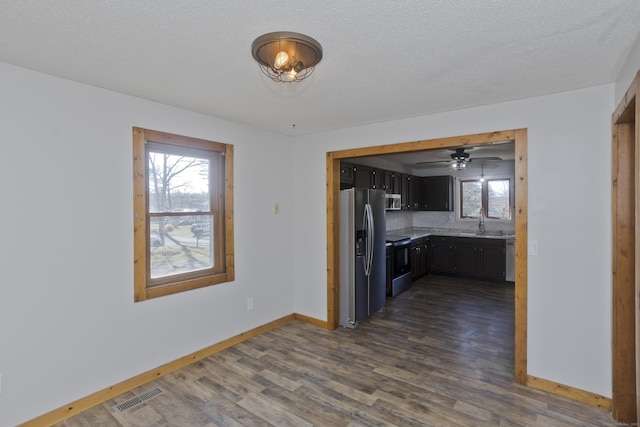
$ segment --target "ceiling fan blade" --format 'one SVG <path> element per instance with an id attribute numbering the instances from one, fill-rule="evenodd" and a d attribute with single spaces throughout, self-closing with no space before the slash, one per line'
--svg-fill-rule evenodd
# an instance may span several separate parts
<path id="1" fill-rule="evenodd" d="M 449 160 L 440 160 L 436 161 L 426 161 L 414 163 L 417 164 L 428 164 L 445 163 L 450 163 L 453 161 Z"/>
<path id="2" fill-rule="evenodd" d="M 502 161 L 503 159 L 499 157 L 475 157 L 472 159 L 476 160 L 489 161 Z"/>

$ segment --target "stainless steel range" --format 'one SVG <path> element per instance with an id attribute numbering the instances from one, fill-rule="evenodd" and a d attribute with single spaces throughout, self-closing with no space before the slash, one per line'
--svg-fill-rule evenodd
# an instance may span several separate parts
<path id="1" fill-rule="evenodd" d="M 410 246 L 411 240 L 409 236 L 389 235 L 386 235 L 386 241 L 392 244 L 393 248 L 392 262 L 393 274 L 391 294 L 392 296 L 396 296 L 410 287 L 411 283 L 411 277 Z"/>

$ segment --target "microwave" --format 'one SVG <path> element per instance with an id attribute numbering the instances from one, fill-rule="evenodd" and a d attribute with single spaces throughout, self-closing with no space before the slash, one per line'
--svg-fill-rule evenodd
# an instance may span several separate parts
<path id="1" fill-rule="evenodd" d="M 399 194 L 386 194 L 385 201 L 385 209 L 388 210 L 400 210 L 401 208 L 401 195 Z"/>

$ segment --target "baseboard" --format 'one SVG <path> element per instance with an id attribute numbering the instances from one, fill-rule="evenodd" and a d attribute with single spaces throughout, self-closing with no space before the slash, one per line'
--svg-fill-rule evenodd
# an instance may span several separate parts
<path id="1" fill-rule="evenodd" d="M 103 403 L 119 395 L 132 390 L 147 383 L 214 354 L 232 346 L 297 319 L 307 323 L 326 328 L 326 323 L 304 315 L 291 314 L 232 337 L 183 357 L 99 391 L 44 414 L 20 425 L 20 427 L 45 427 L 61 421 L 92 407 Z"/>
<path id="2" fill-rule="evenodd" d="M 325 321 L 324 321 L 304 315 L 296 313 L 295 312 L 294 317 L 295 319 L 321 328 L 327 329 L 329 324 Z"/>
<path id="3" fill-rule="evenodd" d="M 544 379 L 529 375 L 527 377 L 527 386 L 561 396 L 593 406 L 599 407 L 611 411 L 611 399 L 597 394 L 568 386 Z"/>

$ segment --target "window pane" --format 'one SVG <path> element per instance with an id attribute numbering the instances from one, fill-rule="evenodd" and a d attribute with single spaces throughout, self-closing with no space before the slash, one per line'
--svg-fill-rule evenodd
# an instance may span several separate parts
<path id="1" fill-rule="evenodd" d="M 209 195 L 210 160 L 203 158 L 184 156 L 150 151 L 148 157 L 148 164 L 149 212 L 175 212 L 184 211 L 189 212 L 210 210 Z"/>
<path id="2" fill-rule="evenodd" d="M 461 200 L 462 202 L 461 217 L 479 217 L 482 206 L 482 183 L 479 181 L 463 181 L 461 184 Z"/>
<path id="3" fill-rule="evenodd" d="M 510 219 L 509 193 L 509 180 L 490 180 L 488 183 L 488 216 L 493 218 Z"/>
<path id="4" fill-rule="evenodd" d="M 189 221 L 183 221 L 183 225 L 174 226 L 171 221 L 174 217 L 151 217 L 150 228 L 150 278 L 156 278 L 213 268 L 213 239 L 212 235 L 213 225 L 213 216 L 207 215 L 191 216 Z M 190 221 L 190 225 L 185 223 Z"/>

